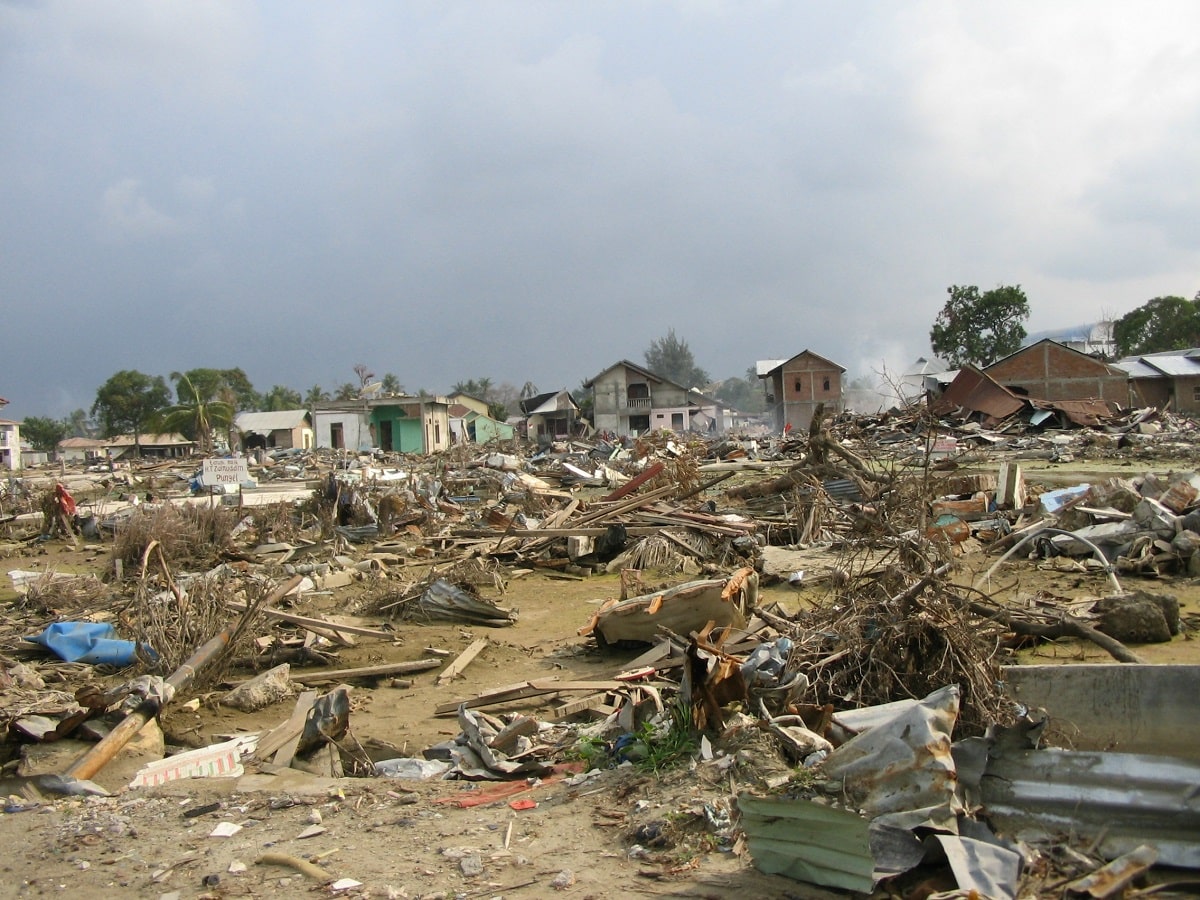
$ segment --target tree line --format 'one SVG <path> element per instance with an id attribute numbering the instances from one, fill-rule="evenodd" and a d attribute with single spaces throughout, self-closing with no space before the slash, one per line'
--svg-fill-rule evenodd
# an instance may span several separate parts
<path id="1" fill-rule="evenodd" d="M 934 352 L 955 368 L 968 364 L 982 367 L 1020 349 L 1026 336 L 1024 323 L 1030 312 L 1028 299 L 1020 286 L 1002 286 L 981 292 L 977 286 L 953 285 L 946 290 L 950 296 L 936 318 L 930 332 L 930 343 Z M 1113 355 L 1116 359 L 1200 346 L 1200 291 L 1191 300 L 1178 296 L 1162 296 L 1151 299 L 1112 322 Z"/>
<path id="2" fill-rule="evenodd" d="M 358 382 L 346 381 L 330 393 L 317 384 L 304 393 L 278 384 L 259 394 L 242 369 L 198 368 L 170 374 L 169 380 L 134 370 L 117 371 L 98 390 L 90 413 L 80 408 L 63 419 L 29 416 L 22 422 L 22 433 L 35 449 L 49 451 L 68 436 L 109 437 L 131 433 L 138 444 L 142 435 L 153 431 L 181 433 L 210 451 L 213 433 L 229 427 L 238 412 L 308 409 L 321 402 L 358 399 L 369 389 L 385 394 L 401 395 L 406 391 L 396 375 L 388 372 L 378 381 L 366 365 L 353 366 Z M 983 292 L 976 285 L 952 285 L 946 289 L 949 296 L 929 331 L 931 350 L 954 368 L 969 364 L 981 367 L 1019 350 L 1027 334 L 1024 324 L 1030 313 L 1029 301 L 1020 285 L 1001 285 Z M 1190 300 L 1176 295 L 1155 297 L 1114 321 L 1112 330 L 1117 358 L 1200 346 L 1200 291 Z M 689 345 L 672 330 L 652 342 L 643 354 L 647 370 L 687 388 L 703 390 L 743 412 L 756 415 L 765 409 L 765 397 L 754 370 L 716 382 L 697 364 Z M 520 388 L 481 377 L 455 382 L 451 391 L 471 394 L 487 403 L 492 417 L 502 419 L 517 411 L 520 401 L 539 395 L 538 386 L 528 381 Z M 571 393 L 586 418 L 591 414 L 591 394 L 582 384 Z M 416 396 L 431 396 L 422 388 Z"/>

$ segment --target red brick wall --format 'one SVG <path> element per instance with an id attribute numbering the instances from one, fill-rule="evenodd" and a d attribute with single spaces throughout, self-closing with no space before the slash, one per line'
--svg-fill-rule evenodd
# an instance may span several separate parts
<path id="1" fill-rule="evenodd" d="M 1126 407 L 1131 402 L 1127 375 L 1120 370 L 1094 359 L 1055 344 L 1039 343 L 987 368 L 986 373 L 1005 387 L 1034 398 L 1047 400 L 1104 399 Z"/>

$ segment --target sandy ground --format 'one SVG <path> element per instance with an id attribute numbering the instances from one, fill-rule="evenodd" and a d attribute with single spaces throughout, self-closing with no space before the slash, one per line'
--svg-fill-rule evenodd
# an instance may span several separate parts
<path id="1" fill-rule="evenodd" d="M 733 765 L 715 760 L 654 775 L 630 768 L 606 771 L 577 785 L 560 778 L 521 787 L 521 794 L 494 794 L 496 784 L 280 776 L 252 772 L 240 779 L 190 781 L 152 790 L 121 790 L 129 772 L 115 764 L 95 779 L 118 793 L 108 798 L 72 798 L 34 805 L 12 800 L 0 821 L 0 839 L 7 851 L 0 863 L 0 896 L 82 895 L 156 897 L 289 897 L 331 892 L 319 882 L 271 861 L 270 853 L 315 861 L 336 878 L 362 882 L 346 895 L 381 897 L 617 897 L 642 895 L 787 898 L 833 896 L 814 887 L 756 873 L 748 859 L 722 843 L 711 821 L 731 812 L 731 794 L 744 787 L 759 787 L 785 765 L 744 733 L 717 750 L 733 758 Z M 434 716 L 435 706 L 499 685 L 536 678 L 604 679 L 623 669 L 638 651 L 601 651 L 577 633 L 599 603 L 620 593 L 615 575 L 568 582 L 534 574 L 480 592 L 521 613 L 515 626 L 495 630 L 398 622 L 395 641 L 361 640 L 357 647 L 340 651 L 340 667 L 418 659 L 431 647 L 456 654 L 480 636 L 490 643 L 456 682 L 439 687 L 433 673 L 355 686 L 351 732 L 376 755 L 410 755 L 459 733 L 456 720 Z M 173 704 L 161 719 L 168 745 L 204 745 L 227 735 L 270 728 L 289 717 L 289 700 L 250 715 L 220 707 L 213 693 L 194 712 Z M 1010 597 L 1044 594 L 1073 601 L 1107 592 L 1102 577 L 1070 566 L 1021 560 L 1004 566 L 993 581 Z M 1135 648 L 1152 663 L 1199 663 L 1200 589 L 1191 578 L 1133 579 L 1130 585 L 1177 595 L 1186 631 L 1170 643 Z M 57 540 L 4 562 L 4 567 L 92 571 L 108 562 L 104 552 L 73 551 Z M 1027 662 L 1107 661 L 1107 655 L 1092 646 L 1065 640 L 1022 651 Z M 306 614 L 357 613 L 374 587 L 367 582 L 333 595 L 309 599 L 297 611 Z M 784 586 L 769 588 L 766 596 L 788 609 L 821 599 Z M 959 560 L 955 577 L 965 584 L 995 560 L 982 554 Z M 221 824 L 240 826 L 230 837 L 212 836 Z M 546 711 L 545 701 L 521 711 Z M 14 596 L 5 584 L 0 604 Z"/>

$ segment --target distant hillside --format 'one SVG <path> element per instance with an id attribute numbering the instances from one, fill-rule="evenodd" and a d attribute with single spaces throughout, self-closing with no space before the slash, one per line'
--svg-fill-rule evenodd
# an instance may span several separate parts
<path id="1" fill-rule="evenodd" d="M 1041 340 L 1048 339 L 1061 342 L 1070 341 L 1086 341 L 1099 323 L 1087 323 L 1028 334 L 1023 342 L 1023 346 L 1028 346 Z"/>

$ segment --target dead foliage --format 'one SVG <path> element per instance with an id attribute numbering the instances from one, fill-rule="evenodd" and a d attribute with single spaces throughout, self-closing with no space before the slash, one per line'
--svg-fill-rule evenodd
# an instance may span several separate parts
<path id="1" fill-rule="evenodd" d="M 218 506 L 180 506 L 166 504 L 152 507 L 140 506 L 115 530 L 112 555 L 129 567 L 139 565 L 153 543 L 157 543 L 162 555 L 171 562 L 188 561 L 196 563 L 214 563 L 230 545 L 238 517 L 234 510 Z"/>
<path id="2" fill-rule="evenodd" d="M 293 542 L 302 530 L 302 518 L 298 513 L 296 506 L 292 503 L 282 502 L 253 507 L 250 513 L 250 520 L 262 543 L 279 542 Z"/>
<path id="3" fill-rule="evenodd" d="M 959 684 L 963 695 L 959 723 L 966 733 L 981 734 L 989 724 L 1010 722 L 1012 713 L 1001 686 L 1000 657 L 1004 626 L 973 613 L 944 578 L 927 563 L 923 573 L 908 565 L 914 552 L 911 546 L 883 568 L 857 574 L 853 555 L 847 556 L 846 577 L 826 601 L 793 617 L 797 644 L 790 657 L 789 670 L 800 670 L 811 680 L 811 701 L 841 708 L 870 706 L 907 698 L 919 699 L 948 684 Z"/>
<path id="4" fill-rule="evenodd" d="M 249 592 L 255 597 L 240 614 L 229 608 L 229 602 L 242 593 L 245 582 L 233 574 L 220 573 L 194 577 L 176 585 L 161 559 L 162 571 L 142 578 L 125 613 L 139 646 L 145 645 L 153 649 L 154 657 L 139 650 L 139 659 L 144 670 L 173 673 L 199 648 L 230 626 L 235 626 L 226 646 L 213 662 L 195 674 L 190 686 L 194 691 L 221 681 L 230 660 L 246 651 L 256 624 L 261 618 L 262 606 L 270 591 L 270 585 L 250 582 Z"/>
<path id="5" fill-rule="evenodd" d="M 46 615 L 58 615 L 83 610 L 97 609 L 106 606 L 111 593 L 110 588 L 93 574 L 64 577 L 58 573 L 47 572 L 27 586 L 26 592 L 20 600 L 20 607 Z"/>
<path id="6" fill-rule="evenodd" d="M 685 439 L 671 432 L 653 432 L 638 439 L 634 445 L 634 459 L 647 458 L 663 466 L 662 471 L 648 481 L 646 489 L 650 490 L 666 485 L 676 485 L 679 494 L 685 494 L 700 485 L 701 481 L 698 461 L 706 455 L 706 446 L 703 442 L 693 439 L 685 443 Z"/>

